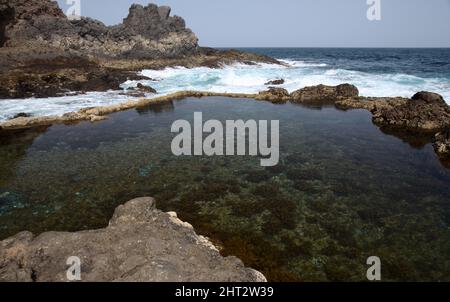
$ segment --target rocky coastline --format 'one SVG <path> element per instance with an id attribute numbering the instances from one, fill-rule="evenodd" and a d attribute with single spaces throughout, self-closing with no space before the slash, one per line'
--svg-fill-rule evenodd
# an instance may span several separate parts
<path id="1" fill-rule="evenodd" d="M 23 232 L 0 242 L 0 281 L 13 282 L 67 282 L 67 272 L 70 266 L 66 261 L 71 257 L 79 257 L 81 264 L 81 282 L 105 282 L 109 281 L 124 282 L 132 281 L 153 282 L 266 282 L 266 278 L 259 272 L 247 267 L 236 257 L 222 257 L 217 249 L 207 238 L 197 235 L 191 225 L 178 219 L 176 213 L 165 213 L 156 209 L 156 204 L 154 198 L 136 198 L 117 208 L 108 226 L 103 229 L 69 233 L 50 232 L 36 236 L 28 232 Z"/>
<path id="2" fill-rule="evenodd" d="M 96 91 L 120 90 L 120 85 L 127 80 L 149 79 L 137 73 L 144 69 L 162 69 L 173 66 L 218 68 L 237 62 L 251 65 L 257 63 L 284 64 L 270 57 L 233 50 L 223 51 L 199 46 L 197 37 L 186 25 L 182 17 L 172 16 L 170 7 L 151 4 L 145 6 L 133 5 L 123 23 L 115 26 L 107 26 L 94 19 L 69 20 L 54 1 L 47 0 L 0 0 L 0 98 L 42 98 Z M 176 213 L 165 213 L 158 211 L 153 198 L 138 198 L 117 209 L 106 229 L 69 233 L 47 233 L 37 236 L 25 231 L 0 242 L 0 281 L 66 281 L 67 257 L 78 256 L 82 262 L 82 281 L 229 281 L 260 282 L 267 281 L 262 274 L 245 266 L 235 257 L 224 258 L 208 239 L 196 234 L 192 226 L 178 219 Z M 334 86 L 321 85 L 302 88 L 291 93 L 277 86 L 284 84 L 284 79 L 275 79 L 265 83 L 267 90 L 252 94 L 185 91 L 145 99 L 143 92 L 157 93 L 150 87 L 140 86 L 129 95 L 143 98 L 114 105 L 83 109 L 60 116 L 28 116 L 22 113 L 10 120 L 0 123 L 0 132 L 13 132 L 35 127 L 47 127 L 53 124 L 103 121 L 112 113 L 190 97 L 225 97 L 266 101 L 276 104 L 289 103 L 316 108 L 331 106 L 341 110 L 365 110 L 371 113 L 373 122 L 383 132 L 397 137 L 415 146 L 421 147 L 431 143 L 442 163 L 450 168 L 450 108 L 440 95 L 430 92 L 419 92 L 410 98 L 392 97 L 377 98 L 360 96 L 358 88 L 350 84 Z"/>
<path id="3" fill-rule="evenodd" d="M 0 88 L 0 98 L 23 98 L 34 97 L 38 98 L 58 96 L 89 91 L 120 90 L 120 84 L 128 80 L 140 80 L 146 78 L 136 73 L 144 69 L 162 69 L 169 66 L 181 66 L 190 67 L 205 66 L 215 68 L 236 62 L 251 64 L 255 62 L 282 64 L 270 57 L 236 51 L 220 51 L 215 49 L 200 47 L 196 35 L 186 27 L 185 21 L 180 16 L 172 16 L 170 7 L 151 4 L 146 6 L 136 5 L 131 6 L 128 15 L 121 24 L 114 26 L 107 26 L 99 21 L 84 17 L 79 20 L 69 20 L 55 2 L 48 0 L 0 0 L 0 80 L 2 84 Z"/>
<path id="4" fill-rule="evenodd" d="M 360 97 L 357 87 L 348 83 L 336 86 L 329 86 L 321 85 L 303 88 L 291 93 L 282 88 L 270 87 L 266 90 L 256 94 L 234 93 L 220 93 L 193 91 L 184 91 L 148 99 L 140 99 L 114 105 L 83 109 L 77 112 L 68 113 L 61 116 L 33 117 L 19 117 L 0 123 L 0 130 L 6 131 L 24 129 L 40 126 L 46 126 L 57 123 L 74 123 L 82 121 L 98 122 L 107 119 L 108 114 L 135 108 L 145 107 L 149 104 L 165 102 L 191 97 L 211 97 L 218 96 L 234 98 L 252 99 L 280 104 L 288 102 L 311 107 L 333 106 L 340 110 L 364 109 L 372 113 L 374 123 L 384 132 L 398 137 L 415 146 L 420 147 L 432 142 L 438 156 L 446 166 L 450 160 L 450 141 L 449 137 L 450 121 L 450 108 L 439 94 L 428 92 L 420 92 L 409 98 L 402 98 L 398 97 L 386 98 Z"/>

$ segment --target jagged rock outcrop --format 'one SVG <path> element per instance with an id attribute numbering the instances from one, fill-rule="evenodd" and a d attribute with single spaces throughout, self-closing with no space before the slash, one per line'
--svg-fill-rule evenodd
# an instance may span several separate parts
<path id="1" fill-rule="evenodd" d="M 296 103 L 311 104 L 316 103 L 333 102 L 340 98 L 345 98 L 358 97 L 359 93 L 358 89 L 354 85 L 348 84 L 341 84 L 343 85 L 333 86 L 320 85 L 316 86 L 306 87 L 296 91 L 291 94 L 292 101 Z"/>
<path id="2" fill-rule="evenodd" d="M 164 213 L 155 209 L 155 201 L 151 198 L 138 198 L 118 207 L 107 228 L 103 229 L 73 233 L 50 232 L 35 236 L 27 231 L 0 242 L 0 281 L 39 282 L 67 282 L 68 258 L 75 256 L 81 260 L 81 281 L 100 281 L 183 282 L 198 281 L 209 282 L 213 281 L 220 282 L 263 282 L 267 279 L 260 273 L 244 266 L 240 260 L 234 257 L 224 258 L 207 238 L 197 235 L 191 225 L 178 219 L 175 213 Z"/>
<path id="3" fill-rule="evenodd" d="M 148 6 L 134 5 L 129 9 L 129 14 L 120 25 L 108 27 L 99 21 L 88 18 L 70 21 L 64 14 L 55 2 L 48 0 L 0 0 L 0 15 L 3 16 L 0 28 L 1 47 L 17 47 L 26 45 L 33 48 L 42 45 L 74 53 L 87 54 L 91 56 L 102 56 L 136 58 L 169 58 L 190 55 L 198 50 L 198 39 L 192 31 L 186 28 L 184 20 L 177 16 L 170 16 L 170 8 L 149 4 Z"/>
<path id="4" fill-rule="evenodd" d="M 372 110 L 374 122 L 379 125 L 428 132 L 436 132 L 441 130 L 450 125 L 450 107 L 447 105 L 442 96 L 434 93 L 426 92 L 419 92 L 406 102 L 397 103 L 391 102 L 390 106 L 376 107 Z"/>

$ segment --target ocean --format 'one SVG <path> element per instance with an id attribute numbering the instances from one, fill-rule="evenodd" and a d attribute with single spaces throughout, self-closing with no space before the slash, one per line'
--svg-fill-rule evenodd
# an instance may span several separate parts
<path id="1" fill-rule="evenodd" d="M 450 49 L 417 49 L 311 48 L 245 48 L 239 50 L 254 52 L 274 57 L 289 65 L 288 67 L 268 64 L 247 65 L 243 64 L 236 64 L 218 69 L 202 67 L 190 69 L 178 67 L 161 70 L 143 70 L 142 74 L 153 79 L 152 81 L 139 81 L 156 89 L 159 94 L 167 94 L 183 90 L 189 90 L 236 93 L 255 93 L 268 88 L 264 84 L 268 81 L 281 78 L 285 79 L 285 84 L 280 86 L 291 92 L 304 87 L 318 84 L 333 85 L 350 82 L 359 88 L 361 95 L 378 97 L 391 96 L 410 97 L 419 91 L 429 91 L 441 94 L 450 104 Z M 21 112 L 39 116 L 60 115 L 87 107 L 107 105 L 123 102 L 131 97 L 121 95 L 117 92 L 112 91 L 101 93 L 89 93 L 82 95 L 42 99 L 0 100 L 0 121 L 8 119 Z M 123 90 L 138 85 L 137 81 L 128 81 L 122 84 Z"/>

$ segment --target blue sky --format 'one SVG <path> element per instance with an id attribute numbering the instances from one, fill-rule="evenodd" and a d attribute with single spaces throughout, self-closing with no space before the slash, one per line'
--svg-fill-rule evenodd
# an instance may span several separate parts
<path id="1" fill-rule="evenodd" d="M 81 0 L 81 14 L 98 19 L 109 25 L 120 23 L 127 14 L 129 6 L 134 2 L 145 5 L 151 2 L 160 5 L 168 5 L 172 7 L 172 12 L 183 17 L 188 26 L 199 36 L 201 46 L 224 47 L 450 47 L 450 0 L 381 0 L 381 21 L 368 21 L 366 14 L 369 7 L 365 0 L 185 0 Z M 66 0 L 58 0 L 61 7 L 67 9 Z"/>

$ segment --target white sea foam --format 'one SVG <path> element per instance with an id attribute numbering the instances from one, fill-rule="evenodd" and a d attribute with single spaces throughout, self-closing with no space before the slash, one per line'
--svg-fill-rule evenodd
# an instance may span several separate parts
<path id="1" fill-rule="evenodd" d="M 85 108 L 109 105 L 121 103 L 131 99 L 129 96 L 120 95 L 121 91 L 110 91 L 108 92 L 91 92 L 84 94 L 71 96 L 44 98 L 12 99 L 0 100 L 0 121 L 9 119 L 20 113 L 26 113 L 35 116 L 60 116 L 69 112 L 74 112 L 79 110 Z"/>
<path id="2" fill-rule="evenodd" d="M 149 85 L 156 89 L 160 95 L 186 90 L 237 93 L 256 93 L 267 88 L 264 84 L 271 80 L 283 78 L 286 82 L 281 86 L 291 92 L 304 87 L 321 84 L 330 85 L 337 85 L 343 83 L 350 83 L 356 85 L 363 96 L 400 96 L 409 97 L 418 91 L 426 90 L 442 94 L 446 100 L 450 102 L 450 80 L 446 78 L 426 78 L 405 74 L 374 74 L 342 69 L 332 69 L 327 64 L 310 63 L 302 61 L 282 60 L 290 66 L 284 66 L 269 64 L 259 64 L 255 65 L 237 64 L 226 66 L 220 69 L 214 69 L 203 67 L 189 69 L 181 67 L 174 67 L 161 70 L 144 70 L 140 73 L 154 80 L 128 81 L 122 84 L 123 89 L 134 87 L 139 83 Z M 8 119 L 19 113 L 24 112 L 37 116 L 60 115 L 87 107 L 110 105 L 126 101 L 131 98 L 115 92 L 97 92 L 82 95 L 40 99 L 0 100 L 0 120 Z"/>

